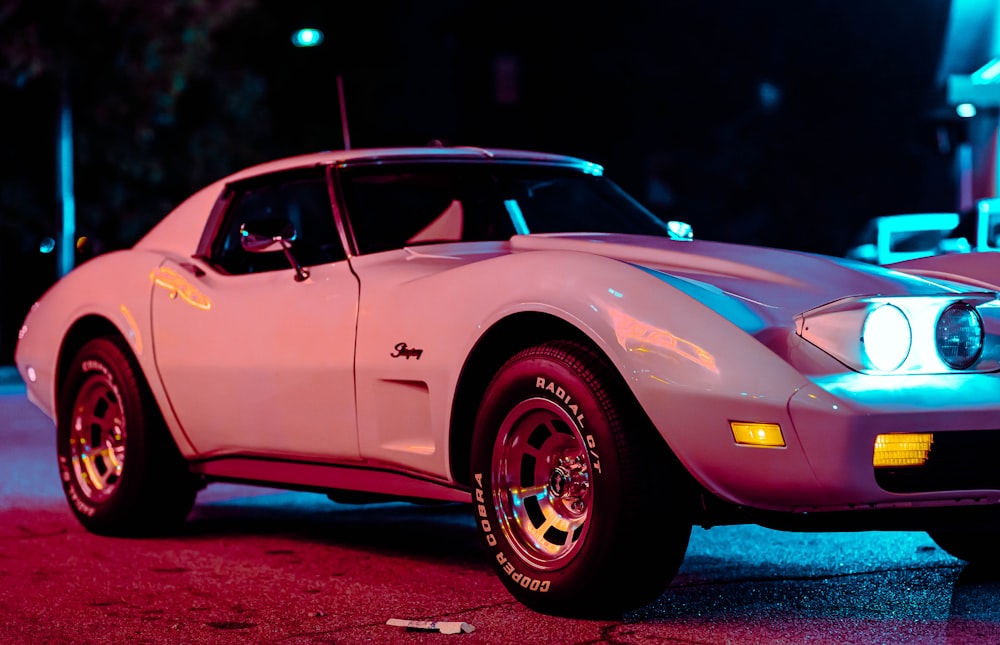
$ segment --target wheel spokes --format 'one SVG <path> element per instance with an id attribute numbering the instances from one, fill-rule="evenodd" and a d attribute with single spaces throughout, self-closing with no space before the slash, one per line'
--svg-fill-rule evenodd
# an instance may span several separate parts
<path id="1" fill-rule="evenodd" d="M 578 536 L 577 529 L 583 526 L 586 516 L 569 517 L 551 498 L 545 488 L 536 494 L 524 496 L 512 495 L 515 516 L 526 541 L 536 550 L 556 559 L 564 552 L 572 547 Z"/>
<path id="2" fill-rule="evenodd" d="M 120 480 L 125 460 L 125 427 L 123 410 L 112 384 L 104 377 L 95 375 L 86 381 L 77 395 L 73 422 L 71 426 L 70 447 L 73 469 L 82 492 L 91 502 L 99 502 L 109 497 Z"/>
<path id="3" fill-rule="evenodd" d="M 589 460 L 581 437 L 573 428 L 572 422 L 558 406 L 544 399 L 534 399 L 522 403 L 508 416 L 494 455 L 494 471 L 500 498 L 498 510 L 506 533 L 521 555 L 539 567 L 554 568 L 571 558 L 587 526 L 591 493 Z"/>

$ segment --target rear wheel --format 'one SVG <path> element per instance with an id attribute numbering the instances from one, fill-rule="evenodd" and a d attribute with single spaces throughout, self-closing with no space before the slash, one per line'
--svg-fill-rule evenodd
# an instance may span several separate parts
<path id="1" fill-rule="evenodd" d="M 140 535 L 162 533 L 176 528 L 185 520 L 193 505 L 198 486 L 167 430 L 145 382 L 127 347 L 116 337 L 92 339 L 81 348 L 72 362 L 60 396 L 57 441 L 59 468 L 65 494 L 77 518 L 91 532 L 108 535 Z"/>
<path id="2" fill-rule="evenodd" d="M 619 614 L 622 610 L 646 604 L 661 594 L 675 575 L 686 549 L 691 527 L 678 511 L 681 493 L 672 487 L 670 470 L 656 458 L 667 450 L 607 361 L 587 347 L 573 342 L 553 342 L 526 349 L 507 361 L 489 385 L 475 424 L 472 452 L 473 501 L 482 540 L 501 579 L 514 596 L 529 607 L 545 613 L 592 617 Z"/>

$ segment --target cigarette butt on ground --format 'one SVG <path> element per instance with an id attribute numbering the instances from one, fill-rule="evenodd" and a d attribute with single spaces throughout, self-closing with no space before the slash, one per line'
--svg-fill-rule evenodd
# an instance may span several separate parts
<path id="1" fill-rule="evenodd" d="M 475 628 L 471 624 L 464 622 L 455 622 L 433 621 L 409 620 L 392 618 L 387 621 L 387 625 L 401 627 L 414 630 L 437 631 L 443 634 L 448 634 L 471 633 Z"/>

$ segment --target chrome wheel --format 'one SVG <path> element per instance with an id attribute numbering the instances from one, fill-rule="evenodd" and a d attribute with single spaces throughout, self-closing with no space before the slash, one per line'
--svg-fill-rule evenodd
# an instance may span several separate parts
<path id="1" fill-rule="evenodd" d="M 111 380 L 104 373 L 94 372 L 87 376 L 79 389 L 74 401 L 69 434 L 69 449 L 72 472 L 79 486 L 80 491 L 90 503 L 99 504 L 110 498 L 119 484 L 125 461 L 126 435 L 125 414 L 119 393 Z"/>
<path id="2" fill-rule="evenodd" d="M 592 466 L 585 443 L 573 419 L 558 405 L 548 399 L 532 398 L 519 403 L 504 419 L 494 445 L 491 470 L 497 516 L 506 539 L 523 560 L 540 570 L 550 570 L 563 566 L 574 558 L 587 533 L 593 495 Z"/>
<path id="3" fill-rule="evenodd" d="M 60 392 L 56 442 L 60 477 L 67 500 L 80 523 L 94 533 L 119 536 L 155 535 L 175 530 L 186 518 L 192 507 L 200 482 L 191 472 L 167 428 L 131 349 L 125 340 L 117 336 L 97 337 L 84 343 L 66 369 L 66 376 Z"/>
<path id="4" fill-rule="evenodd" d="M 555 340 L 520 350 L 501 366 L 485 389 L 474 421 L 470 465 L 471 500 L 479 536 L 502 583 L 517 599 L 539 612 L 568 616 L 593 618 L 619 616 L 622 609 L 638 607 L 661 595 L 683 559 L 691 526 L 682 514 L 692 501 L 683 496 L 687 483 L 673 467 L 668 449 L 608 360 L 593 348 L 574 341 Z M 653 539 L 657 547 L 642 548 Z"/>

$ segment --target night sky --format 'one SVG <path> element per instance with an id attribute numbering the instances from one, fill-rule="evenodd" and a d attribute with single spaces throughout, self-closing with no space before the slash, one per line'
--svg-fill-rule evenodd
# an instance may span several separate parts
<path id="1" fill-rule="evenodd" d="M 583 156 L 606 166 L 610 175 L 662 215 L 691 221 L 698 236 L 843 255 L 863 222 L 876 215 L 919 210 L 949 210 L 956 207 L 949 150 L 940 150 L 934 120 L 945 103 L 935 75 L 947 21 L 948 3 L 941 0 L 834 0 L 817 2 L 714 0 L 631 3 L 528 2 L 520 0 L 506 3 L 410 3 L 358 5 L 345 17 L 334 3 L 263 2 L 261 11 L 227 32 L 232 50 L 251 60 L 267 80 L 276 146 L 281 154 L 342 146 L 333 75 L 342 73 L 353 147 L 424 143 L 434 139 L 465 145 L 522 147 Z M 328 39 L 320 49 L 264 51 L 247 43 L 287 41 L 287 31 L 307 23 L 323 28 Z"/>
<path id="2" fill-rule="evenodd" d="M 342 77 L 352 146 L 423 145 L 434 139 L 454 144 L 524 148 L 582 156 L 606 166 L 607 174 L 662 216 L 691 222 L 698 237 L 843 255 L 866 220 L 889 213 L 956 209 L 951 149 L 939 135 L 961 131 L 945 114 L 943 89 L 935 81 L 950 6 L 946 0 L 680 0 L 669 2 L 429 2 L 337 3 L 325 1 L 247 0 L 247 10 L 211 33 L 211 51 L 181 92 L 168 124 L 155 122 L 138 135 L 121 135 L 130 125 L 129 82 L 141 86 L 142 76 L 117 79 L 120 51 L 130 47 L 126 12 L 109 24 L 93 19 L 94 42 L 74 41 L 82 60 L 111 60 L 111 67 L 76 71 L 79 154 L 76 170 L 81 231 L 107 250 L 129 245 L 187 193 L 250 162 L 343 146 L 335 80 Z M 56 231 L 53 128 L 57 94 L 52 78 L 41 77 L 0 87 L 4 113 L 0 169 L 0 281 L 11 290 L 0 321 L 0 362 L 4 362 L 23 311 L 54 278 L 54 254 L 38 254 L 40 240 Z M 315 50 L 294 49 L 288 41 L 292 29 L 304 26 L 323 28 L 327 40 Z M 125 93 L 115 118 L 106 117 L 108 88 Z M 184 43 L 184 27 L 170 22 L 162 38 Z M 5 0 L 0 7 L 28 7 L 29 3 Z"/>

